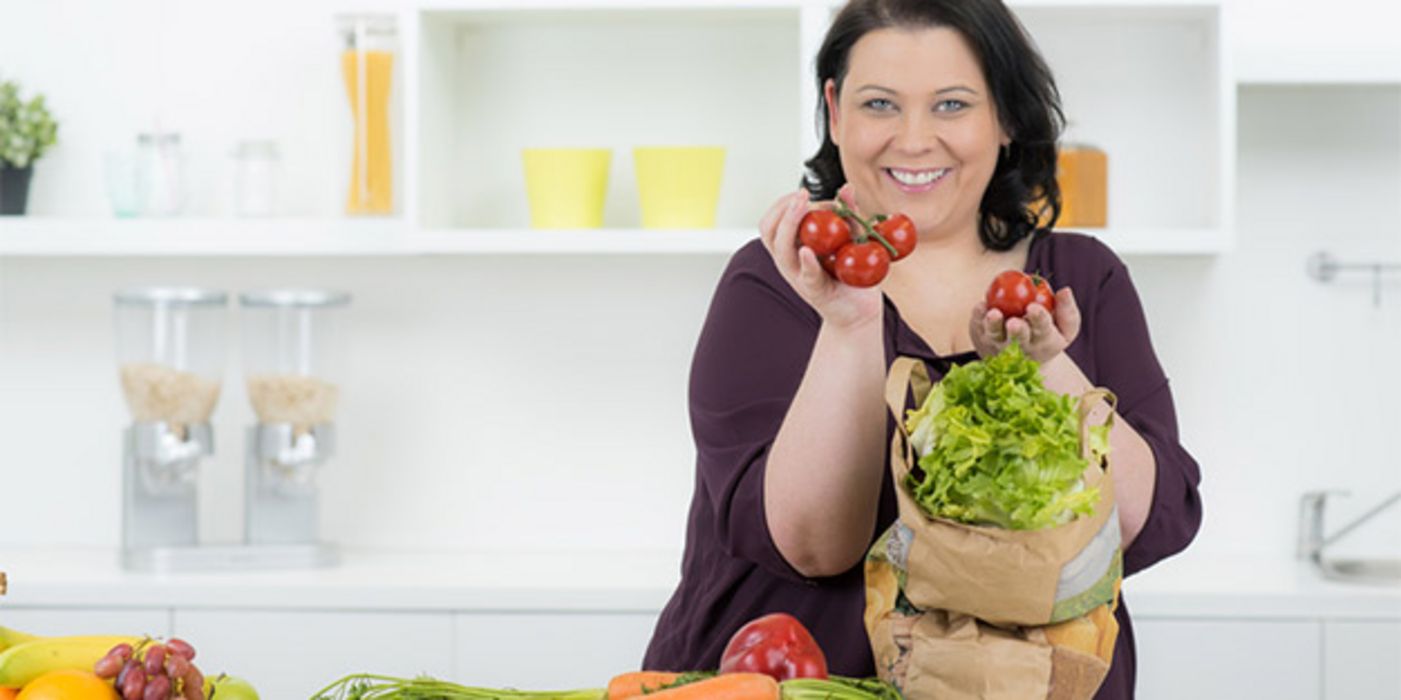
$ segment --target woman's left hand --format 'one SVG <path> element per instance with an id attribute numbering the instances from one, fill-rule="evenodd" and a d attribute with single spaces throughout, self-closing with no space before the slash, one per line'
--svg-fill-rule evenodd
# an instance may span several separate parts
<path id="1" fill-rule="evenodd" d="M 1056 292 L 1054 313 L 1039 304 L 1029 305 L 1024 318 L 1014 317 L 1006 320 L 998 309 L 988 309 L 986 302 L 981 301 L 974 307 L 970 320 L 970 333 L 974 347 L 981 358 L 985 359 L 996 355 L 1013 340 L 1018 341 L 1024 353 L 1037 362 L 1044 363 L 1064 351 L 1077 337 L 1080 329 L 1081 317 L 1070 288 L 1066 287 Z"/>

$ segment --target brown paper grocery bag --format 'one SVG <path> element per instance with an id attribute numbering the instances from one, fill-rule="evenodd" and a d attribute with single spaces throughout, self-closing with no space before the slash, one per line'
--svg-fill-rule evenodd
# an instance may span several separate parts
<path id="1" fill-rule="evenodd" d="M 906 698 L 944 700 L 1087 700 L 1094 696 L 1108 671 L 1118 631 L 1112 603 L 1101 605 L 1082 617 L 1045 627 L 997 627 L 958 612 L 915 610 L 898 591 L 898 574 L 893 564 L 875 554 L 866 562 L 867 584 L 866 621 L 879 677 L 897 687 Z"/>
<path id="2" fill-rule="evenodd" d="M 902 356 L 893 363 L 887 379 L 886 398 L 897 425 L 891 444 L 891 466 L 905 542 L 896 562 L 904 572 L 900 590 L 917 610 L 952 610 L 998 625 L 1044 625 L 1076 617 L 1112 599 L 1112 592 L 1121 574 L 1120 538 L 1112 478 L 1108 465 L 1091 463 L 1083 476 L 1086 488 L 1099 487 L 1099 499 L 1092 516 L 1078 517 L 1063 525 L 1031 532 L 972 525 L 929 516 L 905 488 L 905 476 L 919 467 L 904 422 L 905 395 L 912 390 L 916 406 L 921 405 L 932 387 L 922 360 Z M 1107 390 L 1097 389 L 1083 396 L 1080 403 L 1082 444 L 1086 442 L 1086 415 L 1097 400 L 1114 398 Z"/>

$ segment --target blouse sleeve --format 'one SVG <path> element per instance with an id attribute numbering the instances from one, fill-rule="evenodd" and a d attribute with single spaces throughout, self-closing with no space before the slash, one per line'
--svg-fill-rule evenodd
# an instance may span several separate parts
<path id="1" fill-rule="evenodd" d="M 1124 553 L 1125 575 L 1132 574 L 1184 549 L 1195 536 L 1201 521 L 1201 504 L 1198 489 L 1200 474 L 1198 464 L 1180 443 L 1174 405 L 1168 381 L 1152 347 L 1140 300 L 1123 263 L 1116 261 L 1102 282 L 1096 301 L 1096 356 L 1099 360 L 1098 381 L 1118 395 L 1118 414 L 1144 438 L 1156 459 L 1155 487 L 1144 528 Z"/>
<path id="2" fill-rule="evenodd" d="M 690 380 L 689 409 L 697 452 L 697 487 L 704 490 L 716 531 L 712 534 L 728 555 L 750 561 L 780 577 L 796 581 L 807 581 L 779 552 L 769 530 L 764 505 L 764 479 L 769 452 L 804 374 L 820 324 L 819 316 L 791 290 L 774 268 L 766 250 L 755 241 L 738 252 L 723 275 L 715 293 L 694 354 Z"/>

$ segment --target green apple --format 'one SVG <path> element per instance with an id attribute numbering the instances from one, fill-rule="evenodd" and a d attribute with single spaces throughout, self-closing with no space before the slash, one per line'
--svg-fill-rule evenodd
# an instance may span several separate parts
<path id="1" fill-rule="evenodd" d="M 255 689 L 245 680 L 225 674 L 220 674 L 217 678 L 206 679 L 205 686 L 205 697 L 211 700 L 259 700 L 259 696 Z"/>

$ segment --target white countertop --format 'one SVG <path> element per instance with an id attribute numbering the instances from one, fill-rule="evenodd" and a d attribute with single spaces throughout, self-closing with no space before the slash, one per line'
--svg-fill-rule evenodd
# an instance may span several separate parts
<path id="1" fill-rule="evenodd" d="M 8 573 L 9 589 L 0 606 L 57 607 L 294 608 L 301 609 L 574 612 L 658 612 L 666 602 L 679 578 L 679 552 L 614 552 L 600 551 L 503 553 L 499 552 L 414 553 L 352 550 L 344 552 L 341 565 L 323 569 L 163 574 L 133 573 L 120 568 L 116 550 L 68 549 L 0 549 L 0 570 Z M 1168 560 L 1124 582 L 1127 603 L 1137 617 L 1401 619 L 1401 587 L 1325 581 L 1307 564 L 1282 557 L 1209 558 L 1187 556 Z"/>

